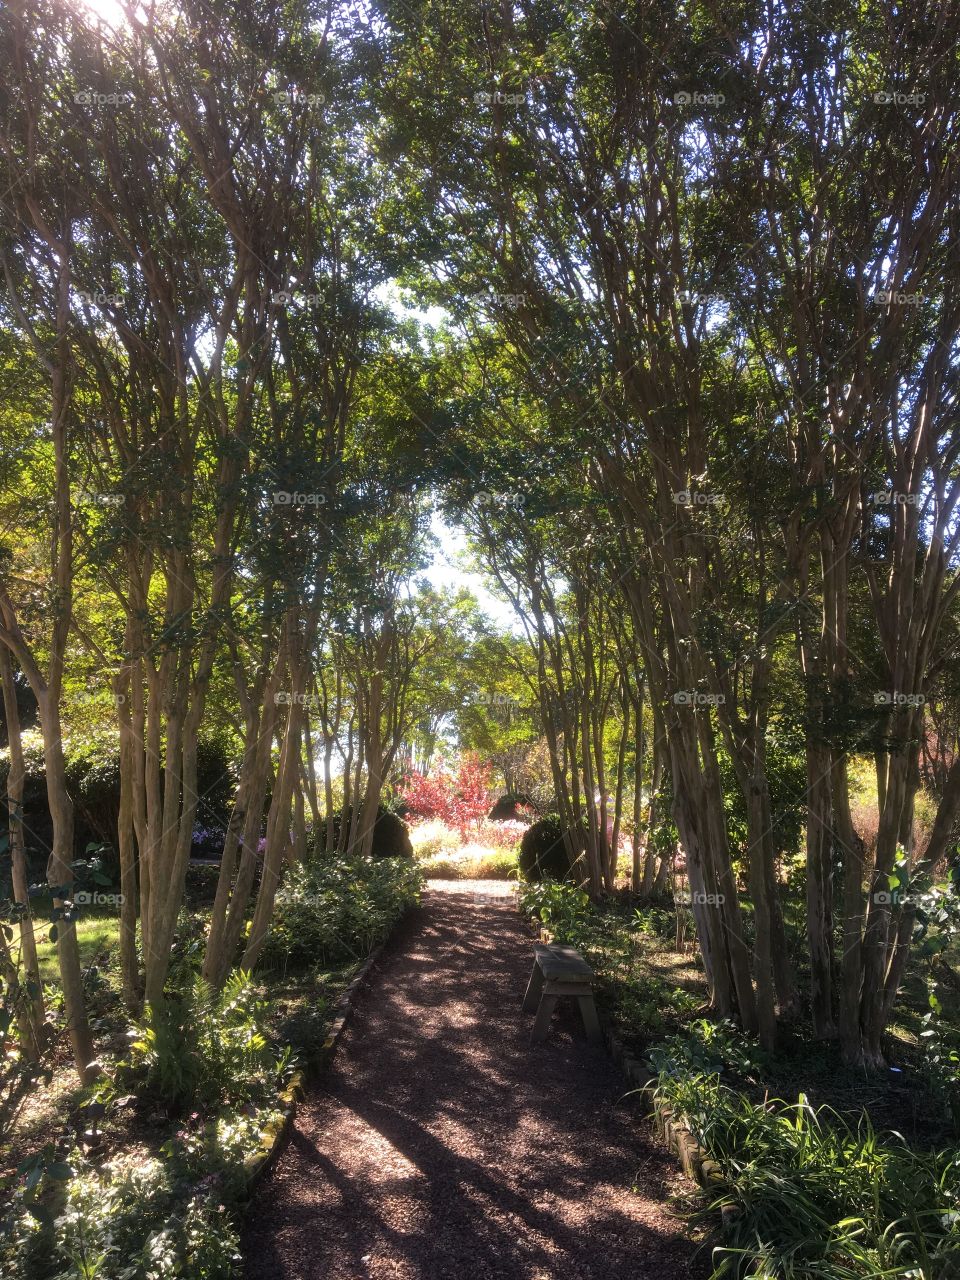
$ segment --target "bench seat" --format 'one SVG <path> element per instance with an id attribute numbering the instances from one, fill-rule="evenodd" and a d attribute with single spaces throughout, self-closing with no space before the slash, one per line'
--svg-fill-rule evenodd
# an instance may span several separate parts
<path id="1" fill-rule="evenodd" d="M 546 981 L 575 982 L 579 980 L 592 984 L 595 978 L 594 970 L 573 947 L 567 944 L 535 944 L 535 957 Z"/>
<path id="2" fill-rule="evenodd" d="M 602 1038 L 593 995 L 594 971 L 574 947 L 567 944 L 535 944 L 533 970 L 522 1005 L 524 1012 L 536 1011 L 536 1017 L 531 1035 L 531 1044 L 546 1037 L 552 1014 L 560 998 L 567 995 L 577 999 L 588 1039 L 595 1043 Z"/>

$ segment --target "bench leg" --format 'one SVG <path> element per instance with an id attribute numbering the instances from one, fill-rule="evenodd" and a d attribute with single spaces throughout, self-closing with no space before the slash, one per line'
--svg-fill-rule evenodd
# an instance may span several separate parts
<path id="1" fill-rule="evenodd" d="M 527 1013 L 534 1012 L 539 1006 L 544 982 L 543 975 L 539 965 L 535 962 L 532 974 L 523 1000 L 522 1011 Z"/>
<path id="2" fill-rule="evenodd" d="M 552 1015 L 560 997 L 549 995 L 544 995 L 540 1002 L 531 1036 L 531 1043 L 535 1043 L 545 1038 L 548 1032 Z"/>
<path id="3" fill-rule="evenodd" d="M 594 1043 L 598 1042 L 602 1039 L 601 1032 L 593 995 L 578 996 L 578 1001 L 585 1030 L 588 1040 Z"/>

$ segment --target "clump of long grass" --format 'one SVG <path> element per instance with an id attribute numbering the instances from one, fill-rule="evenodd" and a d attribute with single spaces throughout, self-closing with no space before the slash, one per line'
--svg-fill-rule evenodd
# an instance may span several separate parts
<path id="1" fill-rule="evenodd" d="M 759 1104 L 719 1082 L 718 1075 L 673 1073 L 666 1069 L 659 1075 L 658 1098 L 676 1114 L 682 1114 L 698 1142 L 723 1173 L 711 1194 L 708 1213 L 726 1209 L 724 1241 L 713 1251 L 713 1279 L 753 1276 L 776 1280 L 953 1280 L 960 1275 L 960 1152 L 916 1152 L 898 1133 L 878 1137 L 865 1114 L 854 1127 L 828 1107 L 813 1108 L 802 1094 L 796 1104 L 774 1100 Z"/>

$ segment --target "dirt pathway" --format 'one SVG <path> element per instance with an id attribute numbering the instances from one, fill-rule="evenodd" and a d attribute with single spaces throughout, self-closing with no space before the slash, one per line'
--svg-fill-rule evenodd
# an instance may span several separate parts
<path id="1" fill-rule="evenodd" d="M 556 1015 L 549 1039 L 532 1049 L 527 1043 L 532 1019 L 519 1009 L 532 961 L 532 936 L 501 886 L 453 885 L 426 893 L 423 905 L 391 944 L 354 1014 L 323 1087 L 299 1108 L 296 1134 L 251 1207 L 244 1244 L 247 1280 L 592 1280 L 683 1280 L 704 1275 L 701 1257 L 665 1202 L 671 1188 L 681 1185 L 674 1164 L 630 1117 L 623 1080 L 601 1049 L 586 1044 L 574 1012 Z"/>

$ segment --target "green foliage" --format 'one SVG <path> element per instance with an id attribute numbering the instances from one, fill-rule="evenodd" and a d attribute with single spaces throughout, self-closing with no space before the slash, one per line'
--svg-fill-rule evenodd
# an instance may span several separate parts
<path id="1" fill-rule="evenodd" d="M 0 1240 L 0 1261 L 4 1274 L 34 1280 L 155 1280 L 230 1280 L 240 1260 L 238 1234 L 219 1192 L 219 1174 L 209 1175 L 203 1185 L 191 1187 L 184 1196 L 184 1164 L 172 1159 L 152 1160 L 106 1179 L 76 1155 L 58 1179 L 48 1175 L 35 1191 L 17 1193 Z M 244 1145 L 225 1140 L 220 1163 L 238 1174 L 255 1135 L 248 1124 Z"/>
<path id="2" fill-rule="evenodd" d="M 592 902 L 585 892 L 571 884 L 548 881 L 520 886 L 520 908 L 547 927 L 557 941 L 575 945 L 594 967 L 601 981 L 601 997 L 627 1036 L 634 1042 L 643 1042 L 672 1028 L 699 1007 L 700 998 L 660 976 L 640 959 L 648 933 L 645 916 L 635 910 L 625 910 L 610 900 L 598 905 Z"/>
<path id="3" fill-rule="evenodd" d="M 588 895 L 582 890 L 570 884 L 547 879 L 523 883 L 520 888 L 520 906 L 523 911 L 539 921 L 553 934 L 556 941 L 576 945 L 582 940 L 594 911 Z"/>
<path id="4" fill-rule="evenodd" d="M 571 873 L 569 859 L 563 839 L 563 828 L 559 815 L 550 814 L 531 825 L 524 834 L 520 842 L 519 861 L 521 875 L 528 881 L 540 881 L 547 877 L 560 881 L 568 879 Z"/>
<path id="5" fill-rule="evenodd" d="M 853 1128 L 828 1108 L 813 1109 L 802 1094 L 795 1105 L 773 1100 L 760 1105 L 720 1083 L 717 1073 L 689 1073 L 685 1050 L 662 1055 L 657 1099 L 684 1117 L 697 1141 L 721 1170 L 722 1180 L 711 1193 L 711 1210 L 731 1208 L 724 1243 L 715 1249 L 713 1278 L 763 1275 L 780 1280 L 845 1280 L 914 1277 L 918 1280 L 945 1280 L 960 1268 L 960 1165 L 954 1152 L 919 1153 L 910 1149 L 899 1135 L 880 1140 L 865 1117 Z"/>
<path id="6" fill-rule="evenodd" d="M 386 938 L 402 912 L 419 901 L 422 873 L 412 860 L 404 858 L 345 859 L 317 860 L 291 868 L 277 895 L 272 927 L 262 953 L 262 965 L 267 969 L 297 968 L 359 959 Z"/>
<path id="7" fill-rule="evenodd" d="M 659 1073 L 672 1074 L 708 1074 L 729 1071 L 743 1080 L 751 1080 L 761 1071 L 766 1058 L 751 1039 L 746 1036 L 729 1020 L 714 1021 L 703 1018 L 687 1024 L 682 1033 L 675 1034 L 665 1039 L 650 1051 L 649 1060 Z"/>
<path id="8" fill-rule="evenodd" d="M 939 1099 L 955 1128 L 960 1130 L 960 1030 L 943 1016 L 942 1004 L 937 994 L 932 990 L 929 995 L 930 1010 L 923 1018 L 920 1036 L 923 1047 L 921 1070 L 934 1096 Z"/>
<path id="9" fill-rule="evenodd" d="M 806 797 L 805 741 L 795 730 L 783 725 L 777 725 L 775 730 L 769 734 L 766 742 L 765 775 L 770 794 L 772 835 L 778 853 L 790 855 L 798 851 L 803 833 Z M 724 793 L 724 806 L 728 831 L 733 847 L 742 851 L 748 848 L 747 809 L 743 790 L 737 779 L 733 764 L 727 752 L 721 751 L 718 756 Z"/>
<path id="10" fill-rule="evenodd" d="M 162 1005 L 149 1007 L 145 1020 L 132 1033 L 129 1057 L 118 1072 L 118 1086 L 150 1095 L 175 1115 L 196 1109 L 208 1115 L 223 1107 L 262 1106 L 273 1097 L 280 1079 L 289 1067 L 289 1054 L 275 1051 L 265 1033 L 265 1005 L 258 999 L 248 974 L 232 974 L 221 993 L 215 992 L 198 976 L 182 995 L 167 995 Z"/>
<path id="11" fill-rule="evenodd" d="M 115 849 L 120 802 L 119 742 L 116 732 L 103 732 L 95 737 L 65 741 L 68 791 L 75 807 L 74 848 L 79 852 L 94 844 L 100 850 L 102 864 L 110 884 L 119 879 L 119 862 Z M 222 846 L 222 836 L 232 808 L 235 783 L 231 758 L 225 741 L 219 738 L 201 738 L 198 745 L 197 791 L 201 798 L 196 823 L 207 851 Z M 44 859 L 40 856 L 52 840 L 52 826 L 48 809 L 42 744 L 39 734 L 31 733 L 23 737 L 25 773 L 23 815 L 36 874 L 42 874 Z M 10 755 L 0 751 L 0 796 L 4 796 Z M 5 805 L 0 797 L 0 823 L 5 827 L 8 818 Z"/>
<path id="12" fill-rule="evenodd" d="M 648 1043 L 651 1039 L 659 1037 L 697 1010 L 702 1002 L 696 995 L 668 981 L 652 971 L 639 967 L 618 972 L 612 983 L 610 997 L 616 1020 L 634 1043 Z"/>

